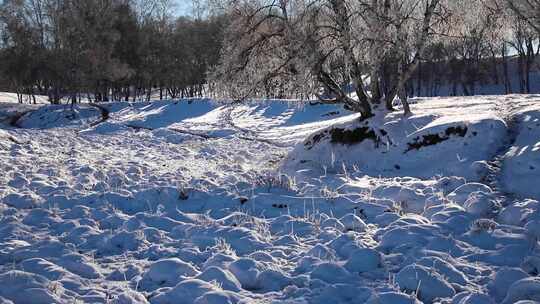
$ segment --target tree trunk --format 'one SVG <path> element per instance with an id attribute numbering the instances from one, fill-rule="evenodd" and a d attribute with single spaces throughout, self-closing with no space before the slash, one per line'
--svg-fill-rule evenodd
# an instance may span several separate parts
<path id="1" fill-rule="evenodd" d="M 511 83 L 509 78 L 508 63 L 507 57 L 506 54 L 507 53 L 506 49 L 506 45 L 504 44 L 502 48 L 502 52 L 503 68 L 504 77 L 505 91 L 506 94 L 510 94 L 512 92 L 512 88 Z"/>

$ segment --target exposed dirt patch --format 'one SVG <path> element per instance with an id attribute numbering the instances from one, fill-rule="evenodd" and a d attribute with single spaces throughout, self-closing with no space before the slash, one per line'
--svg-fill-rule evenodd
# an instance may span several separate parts
<path id="1" fill-rule="evenodd" d="M 307 150 L 310 150 L 318 143 L 324 138 L 328 136 L 329 131 L 327 130 L 323 131 L 323 132 L 316 134 L 309 138 L 307 140 L 304 144 Z"/>
<path id="2" fill-rule="evenodd" d="M 376 134 L 374 130 L 368 127 L 362 127 L 350 130 L 335 128 L 330 130 L 331 139 L 331 143 L 338 144 L 351 145 L 358 144 L 366 140 L 371 140 L 375 143 L 379 143 L 380 141 L 379 137 Z"/>
<path id="3" fill-rule="evenodd" d="M 334 128 L 329 129 L 322 132 L 314 135 L 306 141 L 305 146 L 307 150 L 311 149 L 324 138 L 330 138 L 330 142 L 333 144 L 352 145 L 359 144 L 366 140 L 371 140 L 377 147 L 381 141 L 379 137 L 373 129 L 369 127 L 359 127 L 354 129 Z M 386 134 L 385 130 L 380 130 L 381 134 Z"/>
<path id="4" fill-rule="evenodd" d="M 103 122 L 107 121 L 110 117 L 110 111 L 105 107 L 101 105 L 94 103 L 89 103 L 89 107 L 90 106 L 97 108 L 100 112 L 101 114 L 101 119 L 91 124 L 91 126 L 95 126 Z"/>
<path id="5" fill-rule="evenodd" d="M 460 137 L 464 137 L 467 133 L 468 129 L 466 126 L 453 126 L 448 128 L 442 133 L 431 134 L 427 134 L 422 136 L 415 137 L 411 143 L 408 143 L 408 147 L 404 154 L 412 150 L 419 150 L 424 147 L 435 145 L 450 139 L 451 138 L 456 136 Z"/>
<path id="6" fill-rule="evenodd" d="M 324 117 L 329 117 L 338 115 L 341 113 L 338 111 L 332 111 L 330 112 L 329 112 L 325 114 L 321 115 Z"/>

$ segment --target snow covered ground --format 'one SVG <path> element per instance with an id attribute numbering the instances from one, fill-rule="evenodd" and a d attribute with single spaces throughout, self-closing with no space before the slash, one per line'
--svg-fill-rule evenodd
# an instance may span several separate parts
<path id="1" fill-rule="evenodd" d="M 304 105 L 283 101 L 236 105 L 221 105 L 208 100 L 67 106 L 23 106 L 0 103 L 0 303 L 295 303 L 515 303 L 521 300 L 540 301 L 540 186 L 540 96 L 516 96 L 418 99 L 413 104 L 413 116 L 405 118 L 398 112 L 376 117 L 370 125 L 358 122 L 358 116 L 333 105 Z"/>

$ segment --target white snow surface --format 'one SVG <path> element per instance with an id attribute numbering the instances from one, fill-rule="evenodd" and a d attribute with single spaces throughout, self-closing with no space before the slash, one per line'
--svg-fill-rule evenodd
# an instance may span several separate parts
<path id="1" fill-rule="evenodd" d="M 415 99 L 412 106 L 414 115 L 405 118 L 400 112 L 379 114 L 367 124 L 338 105 L 301 105 L 297 102 L 279 100 L 226 106 L 207 99 L 69 106 L 0 104 L 0 303 L 288 303 L 510 303 L 539 301 L 540 245 L 540 194 L 538 185 L 540 165 L 540 97 L 532 95 Z"/>

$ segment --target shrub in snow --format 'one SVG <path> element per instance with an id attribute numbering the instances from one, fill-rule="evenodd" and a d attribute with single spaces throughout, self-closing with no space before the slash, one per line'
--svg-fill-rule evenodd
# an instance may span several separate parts
<path id="1" fill-rule="evenodd" d="M 477 219 L 472 222 L 471 227 L 471 231 L 475 233 L 484 232 L 493 232 L 499 225 L 495 221 L 488 219 Z"/>
<path id="2" fill-rule="evenodd" d="M 341 223 L 342 223 L 345 228 L 345 231 L 350 231 L 363 232 L 366 230 L 367 226 L 363 220 L 359 217 L 354 214 L 348 214 L 339 219 Z"/>
<path id="3" fill-rule="evenodd" d="M 362 248 L 364 249 L 359 249 L 352 252 L 350 257 L 344 266 L 348 271 L 353 272 L 368 272 L 376 269 L 382 266 L 382 258 L 380 253 L 376 250 L 367 248 Z"/>
<path id="4" fill-rule="evenodd" d="M 418 265 L 408 265 L 396 274 L 396 282 L 402 291 L 409 292 L 416 292 L 420 300 L 431 304 L 436 298 L 450 298 L 454 296 L 455 292 L 451 285 L 446 281 L 445 281 L 441 275 L 426 267 Z"/>
<path id="5" fill-rule="evenodd" d="M 500 208 L 500 204 L 495 200 L 494 200 L 492 196 L 483 192 L 472 192 L 469 196 L 465 202 L 464 206 L 468 212 L 476 216 L 481 217 L 487 217 L 492 215 L 496 213 L 496 211 Z"/>
<path id="6" fill-rule="evenodd" d="M 201 280 L 195 279 L 190 279 L 181 282 L 174 287 L 170 289 L 165 292 L 160 292 L 154 297 L 150 298 L 150 302 L 153 304 L 193 304 L 197 299 L 205 294 L 205 293 L 214 291 L 217 289 L 215 285 Z"/>
<path id="7" fill-rule="evenodd" d="M 209 282 L 215 281 L 222 289 L 237 292 L 241 290 L 241 284 L 232 273 L 227 270 L 212 266 L 204 270 L 202 273 L 194 278 Z"/>
<path id="8" fill-rule="evenodd" d="M 522 300 L 540 301 L 540 277 L 528 277 L 515 282 L 509 287 L 507 294 L 502 303 L 503 304 L 512 304 Z"/>
<path id="9" fill-rule="evenodd" d="M 186 277 L 191 277 L 197 275 L 198 271 L 191 265 L 177 258 L 171 258 L 169 259 L 164 259 L 153 263 L 148 270 L 142 277 L 141 287 L 145 289 L 150 289 L 147 287 L 158 286 L 173 286 Z M 146 286 L 151 285 L 153 286 Z"/>
<path id="10" fill-rule="evenodd" d="M 404 293 L 394 292 L 382 292 L 384 293 L 373 294 L 365 304 L 422 304 L 415 297 Z"/>
<path id="11" fill-rule="evenodd" d="M 246 258 L 242 258 L 235 261 L 229 265 L 229 271 L 234 274 L 234 275 L 244 289 L 250 290 L 254 290 L 259 288 L 257 280 L 258 274 L 264 270 L 264 266 L 260 263 L 252 259 Z"/>

